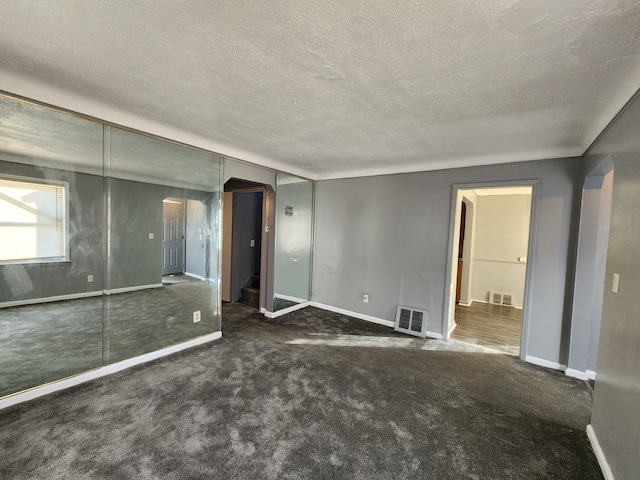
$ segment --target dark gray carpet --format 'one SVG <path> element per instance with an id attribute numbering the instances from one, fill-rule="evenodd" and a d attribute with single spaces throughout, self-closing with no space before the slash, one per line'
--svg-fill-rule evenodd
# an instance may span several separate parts
<path id="1" fill-rule="evenodd" d="M 185 281 L 163 287 L 104 296 L 0 309 L 0 396 L 5 395 L 150 352 L 219 330 L 220 322 L 214 302 L 216 292 L 214 286 L 206 282 Z M 192 310 L 201 310 L 202 322 L 192 323 Z"/>
<path id="2" fill-rule="evenodd" d="M 346 478 L 371 479 L 602 479 L 584 431 L 590 417 L 591 396 L 585 383 L 521 362 L 511 356 L 423 349 L 445 342 L 405 338 L 389 329 L 309 307 L 271 321 L 234 305 L 235 313 L 223 314 L 223 339 L 210 344 L 0 412 L 0 478 L 75 479 L 79 478 L 162 479 L 234 478 L 269 479 Z"/>

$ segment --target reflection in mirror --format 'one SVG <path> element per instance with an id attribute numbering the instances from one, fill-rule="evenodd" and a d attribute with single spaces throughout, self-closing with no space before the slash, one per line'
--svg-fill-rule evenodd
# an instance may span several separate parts
<path id="1" fill-rule="evenodd" d="M 221 160 L 217 155 L 111 127 L 31 103 L 0 95 L 0 397 L 199 337 L 220 330 L 219 283 L 220 182 Z"/>
<path id="2" fill-rule="evenodd" d="M 102 363 L 103 217 L 103 125 L 0 95 L 0 397 L 58 379 L 99 367 Z"/>
<path id="3" fill-rule="evenodd" d="M 109 255 L 108 296 L 105 302 L 105 363 L 111 363 L 167 347 L 220 329 L 220 315 L 218 309 L 218 237 L 214 233 L 219 218 L 220 200 L 220 157 L 197 150 L 111 127 L 110 135 L 109 222 Z"/>
<path id="4" fill-rule="evenodd" d="M 275 260 L 275 288 L 274 311 L 291 307 L 308 301 L 310 288 L 311 254 L 313 219 L 313 182 L 308 180 L 282 173 L 277 174 L 276 207 L 276 237 Z"/>

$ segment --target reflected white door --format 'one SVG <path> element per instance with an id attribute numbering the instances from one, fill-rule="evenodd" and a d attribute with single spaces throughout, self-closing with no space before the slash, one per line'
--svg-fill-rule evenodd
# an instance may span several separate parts
<path id="1" fill-rule="evenodd" d="M 163 227 L 162 231 L 163 235 L 162 243 L 163 247 L 163 260 L 162 275 L 184 273 L 184 222 L 185 220 L 184 203 L 180 201 L 166 200 L 163 203 Z"/>

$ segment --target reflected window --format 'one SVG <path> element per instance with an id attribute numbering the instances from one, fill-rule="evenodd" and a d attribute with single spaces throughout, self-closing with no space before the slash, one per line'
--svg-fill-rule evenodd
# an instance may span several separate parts
<path id="1" fill-rule="evenodd" d="M 0 261 L 5 262 L 28 261 L 61 261 L 67 259 L 67 212 L 66 203 L 68 184 L 61 182 L 52 182 L 35 179 L 0 177 Z"/>

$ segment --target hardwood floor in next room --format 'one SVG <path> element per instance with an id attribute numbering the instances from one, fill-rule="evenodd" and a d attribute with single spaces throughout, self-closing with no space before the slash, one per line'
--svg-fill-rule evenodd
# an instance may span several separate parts
<path id="1" fill-rule="evenodd" d="M 512 355 L 519 355 L 522 326 L 522 310 L 510 307 L 475 302 L 469 307 L 457 305 L 455 311 L 455 320 L 457 324 L 450 338 L 457 340 L 498 349 Z"/>

